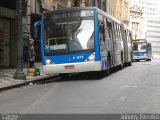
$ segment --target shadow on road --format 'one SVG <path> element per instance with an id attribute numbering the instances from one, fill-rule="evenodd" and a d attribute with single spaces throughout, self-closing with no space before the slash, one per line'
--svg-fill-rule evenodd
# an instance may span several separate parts
<path id="1" fill-rule="evenodd" d="M 55 77 L 57 78 L 47 80 L 45 81 L 40 82 L 37 84 L 44 84 L 54 82 L 62 82 L 77 81 L 87 81 L 92 80 L 90 81 L 95 80 L 102 80 L 106 77 L 112 76 L 110 75 L 117 73 L 115 72 L 121 71 L 117 68 L 112 68 L 110 74 L 107 76 L 103 75 L 99 72 L 89 72 L 81 73 L 69 74 L 69 76 L 65 78 L 61 79 L 60 76 Z M 122 68 L 125 69 L 125 68 L 126 67 Z"/>

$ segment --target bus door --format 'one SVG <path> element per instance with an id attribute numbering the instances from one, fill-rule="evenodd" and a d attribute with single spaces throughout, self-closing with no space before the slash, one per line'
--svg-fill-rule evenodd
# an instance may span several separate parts
<path id="1" fill-rule="evenodd" d="M 111 66 L 114 66 L 115 64 L 115 59 L 114 52 L 115 54 L 114 46 L 114 42 L 113 29 L 111 21 L 112 22 L 110 19 L 107 19 L 107 25 L 109 34 L 110 42 L 110 52 L 111 62 Z"/>

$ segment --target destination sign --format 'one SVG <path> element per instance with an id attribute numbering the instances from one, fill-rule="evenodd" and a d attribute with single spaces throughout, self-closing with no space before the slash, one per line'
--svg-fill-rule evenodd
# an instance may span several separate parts
<path id="1" fill-rule="evenodd" d="M 45 18 L 45 22 L 49 22 L 61 19 L 72 18 L 88 17 L 93 17 L 94 13 L 93 15 L 93 10 L 83 10 L 81 11 L 70 11 L 58 12 L 54 12 L 50 14 L 47 14 L 43 17 Z"/>

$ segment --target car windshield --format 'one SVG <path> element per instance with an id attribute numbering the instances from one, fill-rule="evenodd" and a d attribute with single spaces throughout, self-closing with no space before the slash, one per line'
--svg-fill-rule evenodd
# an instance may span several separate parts
<path id="1" fill-rule="evenodd" d="M 51 23 L 47 24 L 45 24 L 45 53 L 54 53 L 69 52 L 87 50 L 93 50 L 94 48 L 94 20 L 92 19 L 81 19 L 77 20 L 67 20 L 55 21 Z"/>

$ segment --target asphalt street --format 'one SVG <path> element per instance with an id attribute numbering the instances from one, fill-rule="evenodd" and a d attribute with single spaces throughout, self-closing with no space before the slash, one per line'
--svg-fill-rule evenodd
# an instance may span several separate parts
<path id="1" fill-rule="evenodd" d="M 112 114 L 133 113 L 160 113 L 160 61 L 145 62 L 134 62 L 131 67 L 127 67 L 122 70 L 117 71 L 106 77 L 97 77 L 96 75 L 88 73 L 84 74 L 80 74 L 72 76 L 65 80 L 57 80 L 52 82 L 46 83 L 36 84 L 19 88 L 18 89 L 14 89 L 0 93 L 0 113 L 28 113 L 34 114 L 38 113 L 47 114 L 45 113 L 64 114 L 109 114 L 114 113 Z"/>

